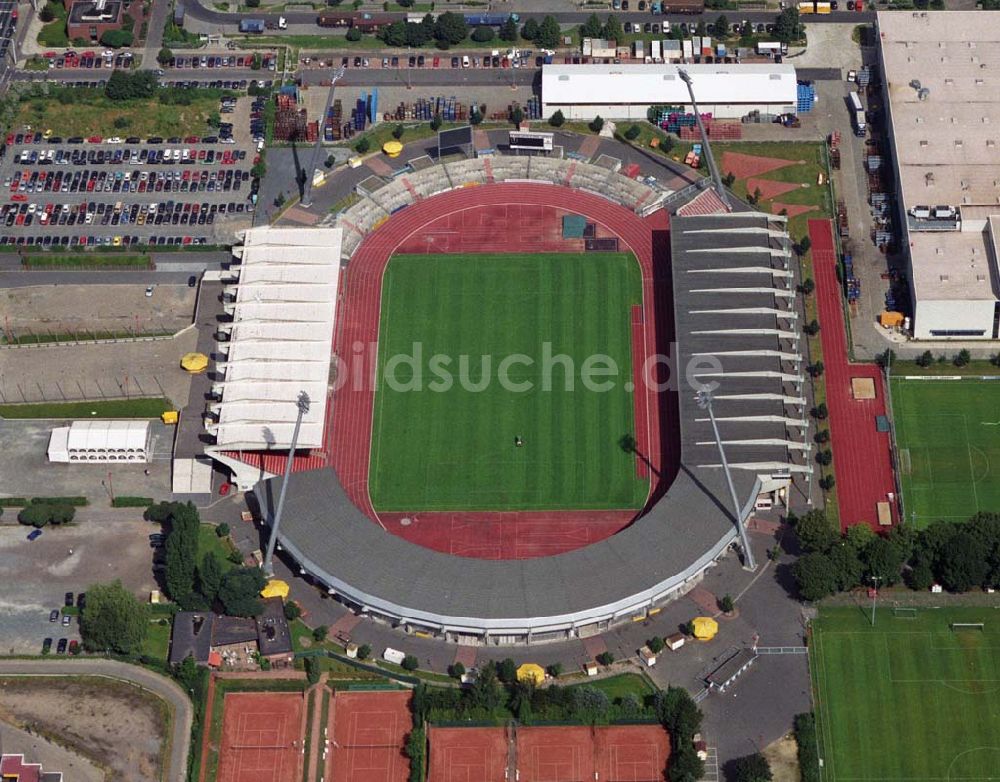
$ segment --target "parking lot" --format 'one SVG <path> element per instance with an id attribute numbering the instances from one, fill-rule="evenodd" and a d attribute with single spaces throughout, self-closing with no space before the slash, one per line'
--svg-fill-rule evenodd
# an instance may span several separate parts
<path id="1" fill-rule="evenodd" d="M 26 540 L 31 528 L 9 523 L 0 524 L 0 556 L 4 563 L 4 590 L 0 602 L 0 626 L 4 628 L 0 649 L 6 654 L 39 654 L 47 637 L 52 639 L 51 653 L 56 654 L 61 638 L 69 642 L 80 639 L 77 616 L 70 616 L 68 625 L 63 626 L 61 610 L 64 606 L 67 592 L 72 592 L 74 606 L 79 594 L 95 583 L 118 579 L 139 597 L 148 599 L 149 591 L 156 588 L 152 570 L 152 555 L 148 535 L 159 531 L 159 527 L 140 520 L 141 512 L 135 512 L 135 520 L 83 521 L 64 527 L 46 527 L 35 541 Z M 6 509 L 4 516 L 13 519 L 16 515 L 16 509 Z M 54 621 L 49 621 L 52 610 L 61 612 Z M 86 509 L 80 509 L 78 516 L 87 513 Z"/>
<path id="2" fill-rule="evenodd" d="M 232 241 L 233 233 L 250 225 L 259 182 L 250 174 L 264 133 L 259 104 L 250 98 L 229 98 L 220 103 L 220 126 L 212 131 L 215 135 L 162 138 L 115 137 L 61 138 L 48 129 L 9 133 L 0 164 L 0 222 L 5 228 L 0 243 L 47 248 L 148 245 L 197 245 Z"/>

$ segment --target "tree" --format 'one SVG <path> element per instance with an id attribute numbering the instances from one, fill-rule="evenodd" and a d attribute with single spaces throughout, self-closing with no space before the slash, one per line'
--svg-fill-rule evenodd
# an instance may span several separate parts
<path id="1" fill-rule="evenodd" d="M 549 665 L 546 669 L 548 675 L 554 678 L 558 678 L 563 672 L 563 667 L 561 663 L 556 662 Z"/>
<path id="2" fill-rule="evenodd" d="M 813 509 L 795 520 L 794 525 L 795 532 L 804 551 L 808 552 L 829 550 L 838 540 L 838 535 L 831 525 L 823 510 L 819 509 Z"/>
<path id="3" fill-rule="evenodd" d="M 392 136 L 397 140 L 401 139 L 405 132 L 405 126 L 400 123 L 395 126 L 392 132 Z"/>
<path id="4" fill-rule="evenodd" d="M 875 532 L 865 523 L 860 523 L 849 526 L 843 536 L 843 543 L 851 547 L 856 552 L 860 552 L 870 545 L 876 536 Z"/>
<path id="5" fill-rule="evenodd" d="M 304 664 L 307 681 L 311 684 L 315 684 L 319 682 L 321 674 L 318 658 L 314 657 L 307 657 Z"/>
<path id="6" fill-rule="evenodd" d="M 634 124 L 624 131 L 624 136 L 627 140 L 632 141 L 638 138 L 641 133 L 641 129 L 638 125 Z"/>
<path id="7" fill-rule="evenodd" d="M 828 449 L 822 449 L 817 452 L 815 458 L 818 465 L 825 466 L 831 464 L 832 460 L 832 452 Z"/>
<path id="8" fill-rule="evenodd" d="M 210 603 L 216 599 L 222 582 L 223 576 L 221 563 L 215 551 L 207 551 L 203 557 L 201 563 L 197 569 L 197 584 L 199 593 Z"/>
<path id="9" fill-rule="evenodd" d="M 509 42 L 516 42 L 518 39 L 518 32 L 517 25 L 512 16 L 510 16 L 501 26 L 499 30 L 499 38 L 504 41 Z"/>
<path id="10" fill-rule="evenodd" d="M 794 574 L 802 597 L 808 601 L 814 601 L 835 593 L 838 588 L 838 574 L 829 556 L 821 552 L 812 552 L 800 558 L 794 565 Z"/>
<path id="11" fill-rule="evenodd" d="M 744 21 L 740 29 L 741 45 L 748 46 L 754 41 L 754 31 L 753 24 L 748 21 Z"/>
<path id="12" fill-rule="evenodd" d="M 483 43 L 491 41 L 496 37 L 493 28 L 482 25 L 476 27 L 473 31 L 471 35 L 472 40 L 479 43 Z"/>
<path id="13" fill-rule="evenodd" d="M 439 16 L 435 25 L 435 39 L 454 45 L 462 42 L 468 36 L 468 27 L 463 16 L 449 11 L 446 11 Z"/>
<path id="14" fill-rule="evenodd" d="M 80 615 L 80 630 L 84 646 L 88 651 L 97 652 L 110 651 L 129 656 L 138 655 L 142 649 L 149 623 L 149 607 L 137 600 L 118 580 L 112 583 L 91 585 L 86 591 L 87 597 Z"/>
<path id="15" fill-rule="evenodd" d="M 621 23 L 615 15 L 609 15 L 603 29 L 603 37 L 609 40 L 622 41 L 624 33 Z"/>
<path id="16" fill-rule="evenodd" d="M 759 752 L 749 755 L 737 758 L 731 762 L 731 773 L 726 775 L 734 782 L 770 782 L 772 778 L 772 773 L 767 759 Z"/>
<path id="17" fill-rule="evenodd" d="M 290 622 L 298 618 L 302 615 L 302 610 L 298 603 L 292 600 L 289 600 L 283 604 L 283 612 L 286 620 Z"/>
<path id="18" fill-rule="evenodd" d="M 589 129 L 595 133 L 600 133 L 603 128 L 604 124 L 604 120 L 598 114 L 589 124 Z"/>
<path id="19" fill-rule="evenodd" d="M 465 675 L 466 671 L 464 664 L 459 661 L 454 663 L 447 668 L 448 675 L 459 680 Z"/>
<path id="20" fill-rule="evenodd" d="M 313 629 L 312 633 L 314 641 L 321 643 L 326 640 L 328 633 L 328 627 L 324 625 L 319 625 Z"/>
<path id="21" fill-rule="evenodd" d="M 517 679 L 517 666 L 513 659 L 509 658 L 505 658 L 496 665 L 497 678 L 500 682 L 506 684 L 513 684 Z"/>
<path id="22" fill-rule="evenodd" d="M 503 693 L 497 678 L 496 664 L 491 661 L 482 667 L 470 689 L 469 699 L 474 706 L 488 711 L 492 711 L 502 704 Z"/>
<path id="23" fill-rule="evenodd" d="M 363 137 L 357 141 L 354 146 L 356 152 L 360 154 L 364 154 L 368 152 L 370 148 L 370 142 L 367 137 Z"/>
<path id="24" fill-rule="evenodd" d="M 667 690 L 657 692 L 654 697 L 654 707 L 658 719 L 672 735 L 673 745 L 679 748 L 681 744 L 689 744 L 695 734 L 701 730 L 702 715 L 697 705 L 684 687 L 669 686 Z"/>
<path id="25" fill-rule="evenodd" d="M 914 558 L 910 566 L 904 573 L 904 579 L 906 583 L 911 589 L 919 591 L 927 591 L 933 584 L 935 580 L 931 562 L 925 555 L 921 554 Z"/>
<path id="26" fill-rule="evenodd" d="M 363 37 L 361 30 L 355 27 L 351 27 L 346 31 L 345 37 L 347 41 L 356 42 L 361 41 Z"/>
<path id="27" fill-rule="evenodd" d="M 432 131 L 436 131 L 440 128 L 443 123 L 440 114 L 436 113 L 431 120 L 429 124 Z"/>
<path id="28" fill-rule="evenodd" d="M 552 127 L 560 127 L 565 123 L 565 118 L 561 110 L 557 109 L 551 116 L 548 121 Z"/>
<path id="29" fill-rule="evenodd" d="M 122 29 L 106 30 L 100 37 L 100 43 L 105 46 L 112 48 L 120 48 L 132 45 L 134 38 L 134 34 L 130 31 Z"/>
<path id="30" fill-rule="evenodd" d="M 665 644 L 663 638 L 658 636 L 655 636 L 647 640 L 646 645 L 649 650 L 654 654 L 658 654 L 665 648 Z"/>
<path id="31" fill-rule="evenodd" d="M 259 615 L 263 609 L 259 595 L 266 583 L 262 570 L 257 567 L 238 567 L 227 572 L 223 578 L 218 591 L 218 598 L 222 604 L 226 614 L 234 616 L 251 617 Z"/>
<path id="32" fill-rule="evenodd" d="M 37 528 L 41 528 L 50 523 L 52 519 L 51 506 L 46 503 L 35 503 L 24 507 L 18 514 L 18 519 L 19 523 Z"/>
<path id="33" fill-rule="evenodd" d="M 358 649 L 358 659 L 365 660 L 371 657 L 372 651 L 372 647 L 368 644 L 362 644 Z"/>
<path id="34" fill-rule="evenodd" d="M 418 669 L 419 665 L 419 661 L 417 657 L 413 655 L 406 655 L 401 664 L 402 668 L 407 671 L 414 671 Z"/>
<path id="35" fill-rule="evenodd" d="M 403 20 L 397 20 L 379 31 L 378 36 L 383 42 L 392 47 L 401 47 L 406 45 L 408 24 Z"/>
<path id="36" fill-rule="evenodd" d="M 728 18 L 724 14 L 720 14 L 715 23 L 714 28 L 715 34 L 717 38 L 724 39 L 728 37 L 730 25 Z"/>
<path id="37" fill-rule="evenodd" d="M 529 18 L 522 27 L 521 37 L 527 40 L 533 41 L 538 37 L 539 25 L 533 18 Z"/>
<path id="38" fill-rule="evenodd" d="M 829 558 L 836 572 L 837 590 L 844 591 L 852 589 L 860 584 L 862 580 L 862 565 L 857 549 L 845 543 L 842 543 L 833 547 L 828 553 Z"/>
<path id="39" fill-rule="evenodd" d="M 422 782 L 423 777 L 424 757 L 426 750 L 426 739 L 424 729 L 416 725 L 407 736 L 404 752 L 409 761 L 409 782 Z"/>
<path id="40" fill-rule="evenodd" d="M 825 369 L 825 364 L 821 361 L 817 361 L 807 366 L 807 371 L 811 377 L 816 378 L 821 376 Z"/>
<path id="41" fill-rule="evenodd" d="M 606 651 L 597 655 L 595 659 L 600 664 L 604 666 L 610 666 L 614 661 L 614 656 L 610 651 Z"/>
<path id="42" fill-rule="evenodd" d="M 774 34 L 778 41 L 786 43 L 790 43 L 801 38 L 803 33 L 798 7 L 790 7 L 781 11 L 776 20 Z"/>
<path id="43" fill-rule="evenodd" d="M 971 358 L 970 350 L 962 348 L 956 355 L 953 360 L 954 365 L 957 367 L 963 367 L 969 365 Z"/>
<path id="44" fill-rule="evenodd" d="M 172 50 L 166 47 L 162 47 L 157 56 L 157 60 L 159 64 L 165 66 L 169 64 L 173 61 L 174 57 Z"/>
<path id="45" fill-rule="evenodd" d="M 835 478 L 832 474 L 824 475 L 818 482 L 818 484 L 823 491 L 829 491 L 833 489 L 836 483 Z"/>
<path id="46" fill-rule="evenodd" d="M 573 701 L 580 718 L 591 722 L 595 722 L 602 719 L 610 707 L 610 699 L 604 691 L 590 686 L 582 686 L 573 689 Z"/>
<path id="47" fill-rule="evenodd" d="M 900 577 L 900 572 L 905 559 L 900 549 L 885 537 L 876 535 L 860 552 L 861 561 L 864 567 L 864 575 L 866 583 L 877 579 L 880 585 L 890 585 L 898 581 Z"/>
<path id="48" fill-rule="evenodd" d="M 111 74 L 105 87 L 105 94 L 110 100 L 117 101 L 152 98 L 156 92 L 158 85 L 158 79 L 155 71 L 147 70 L 132 72 L 116 69 Z"/>
<path id="49" fill-rule="evenodd" d="M 814 437 L 814 441 L 818 444 L 822 444 L 826 443 L 830 441 L 830 433 L 828 429 L 823 429 L 818 431 Z"/>
<path id="50" fill-rule="evenodd" d="M 176 602 L 181 603 L 191 597 L 195 587 L 195 571 L 199 558 L 199 539 L 200 517 L 192 504 L 172 504 L 167 536 L 165 544 L 165 583 L 167 595 Z"/>
<path id="51" fill-rule="evenodd" d="M 580 28 L 580 37 L 598 38 L 602 36 L 603 26 L 599 18 L 596 13 L 592 13 Z"/>
<path id="52" fill-rule="evenodd" d="M 695 28 L 695 34 L 699 36 L 703 36 L 707 35 L 707 25 L 703 20 L 699 20 Z"/>
<path id="53" fill-rule="evenodd" d="M 732 614 L 735 609 L 735 604 L 731 595 L 725 594 L 718 602 L 719 609 L 727 614 Z"/>
<path id="54" fill-rule="evenodd" d="M 806 278 L 799 286 L 799 291 L 805 295 L 810 295 L 814 292 L 815 288 L 815 281 L 811 278 Z"/>
<path id="55" fill-rule="evenodd" d="M 226 523 L 221 523 L 215 527 L 215 531 L 216 535 L 220 538 L 224 538 L 230 534 L 230 526 Z"/>
<path id="56" fill-rule="evenodd" d="M 937 561 L 935 570 L 940 582 L 951 592 L 963 592 L 982 585 L 986 580 L 989 570 L 989 564 L 986 559 L 986 554 L 973 535 L 963 529 L 952 536 L 942 549 Z"/>
<path id="57" fill-rule="evenodd" d="M 520 128 L 521 124 L 523 121 L 524 117 L 522 109 L 518 106 L 515 106 L 511 112 L 511 122 L 516 128 Z"/>
<path id="58" fill-rule="evenodd" d="M 56 6 L 52 3 L 47 3 L 38 13 L 40 21 L 47 23 L 53 21 L 56 17 Z"/>
<path id="59" fill-rule="evenodd" d="M 538 35 L 534 40 L 537 45 L 544 48 L 553 49 L 560 45 L 561 31 L 559 24 L 553 16 L 547 15 L 543 20 L 539 27 Z"/>
<path id="60" fill-rule="evenodd" d="M 807 235 L 801 238 L 797 244 L 795 249 L 799 255 L 804 255 L 810 250 L 811 246 L 811 238 Z"/>
<path id="61" fill-rule="evenodd" d="M 811 413 L 816 420 L 825 420 L 829 414 L 826 404 L 821 402 L 820 404 L 812 408 Z"/>
<path id="62" fill-rule="evenodd" d="M 933 353 L 929 350 L 927 350 L 915 359 L 915 363 L 919 366 L 925 368 L 931 366 L 934 362 L 934 358 Z"/>

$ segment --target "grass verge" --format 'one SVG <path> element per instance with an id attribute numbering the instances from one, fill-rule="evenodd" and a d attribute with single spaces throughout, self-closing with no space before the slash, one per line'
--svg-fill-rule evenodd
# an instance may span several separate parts
<path id="1" fill-rule="evenodd" d="M 123 418 L 157 418 L 164 412 L 173 408 L 169 400 L 162 398 L 127 399 L 57 403 L 6 404 L 0 405 L 0 418 L 15 419 L 48 419 Z"/>

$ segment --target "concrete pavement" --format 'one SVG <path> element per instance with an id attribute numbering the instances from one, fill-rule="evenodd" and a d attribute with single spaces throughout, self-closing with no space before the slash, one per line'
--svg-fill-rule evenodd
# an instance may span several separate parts
<path id="1" fill-rule="evenodd" d="M 127 681 L 155 694 L 168 703 L 173 708 L 173 717 L 171 721 L 170 754 L 167 760 L 167 772 L 164 777 L 170 782 L 185 782 L 187 775 L 187 766 L 193 717 L 193 707 L 188 696 L 176 682 L 147 669 L 112 660 L 83 658 L 70 659 L 0 659 L 0 675 L 50 676 L 81 675 L 100 676 Z"/>

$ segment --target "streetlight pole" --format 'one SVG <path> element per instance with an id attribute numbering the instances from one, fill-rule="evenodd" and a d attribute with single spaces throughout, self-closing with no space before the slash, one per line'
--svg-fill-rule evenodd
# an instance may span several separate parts
<path id="1" fill-rule="evenodd" d="M 323 141 L 323 126 L 332 105 L 336 82 L 344 76 L 345 69 L 342 65 L 332 76 L 330 87 L 324 109 L 319 121 L 317 137 L 313 150 L 309 167 L 306 173 L 306 180 L 304 184 L 303 195 L 301 201 L 301 206 L 307 208 L 312 205 L 312 193 L 314 173 L 319 163 L 319 156 Z"/>
<path id="2" fill-rule="evenodd" d="M 310 399 L 307 393 L 303 391 L 299 395 L 296 401 L 297 415 L 277 506 L 270 528 L 270 533 L 263 569 L 268 579 L 274 575 L 273 564 L 273 556 L 277 540 L 277 535 L 282 515 L 284 502 L 290 476 L 302 420 L 305 414 L 309 411 Z"/>
<path id="3" fill-rule="evenodd" d="M 878 591 L 878 582 L 881 577 L 873 575 L 872 580 L 875 585 L 872 596 L 873 601 L 872 608 L 872 617 L 871 622 L 873 627 L 875 626 L 876 608 L 877 599 Z"/>
<path id="4" fill-rule="evenodd" d="M 706 130 L 699 111 L 695 96 L 691 77 L 685 69 L 678 69 L 678 76 L 687 86 L 696 122 L 698 128 L 709 169 L 719 198 L 728 211 L 732 210 L 730 201 L 722 181 L 721 176 L 714 159 Z"/>
<path id="5" fill-rule="evenodd" d="M 741 513 L 739 502 L 715 417 L 712 405 L 712 395 L 709 390 L 703 389 L 697 393 L 697 401 L 700 407 L 707 410 L 713 430 L 731 497 L 736 525 L 739 533 L 744 553 L 744 569 L 751 571 L 756 570 L 756 565 L 745 528 L 740 517 Z"/>

